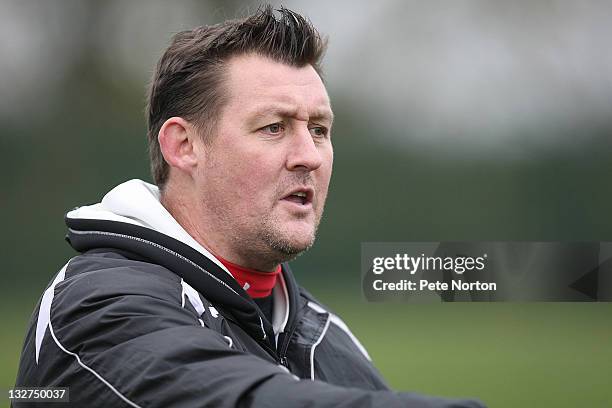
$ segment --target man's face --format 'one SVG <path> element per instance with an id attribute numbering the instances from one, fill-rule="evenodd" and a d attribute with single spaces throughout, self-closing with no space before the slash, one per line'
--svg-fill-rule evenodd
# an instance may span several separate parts
<path id="1" fill-rule="evenodd" d="M 213 252 L 244 265 L 258 269 L 267 269 L 278 263 L 292 258 L 312 245 L 323 211 L 332 170 L 333 152 L 331 141 L 332 112 L 326 90 L 319 76 L 311 65 L 297 68 L 254 54 L 233 57 L 228 63 L 228 75 L 224 86 L 229 98 L 217 122 L 216 129 L 209 142 L 198 151 L 200 158 L 195 177 L 203 213 L 201 230 L 217 240 L 209 243 Z"/>

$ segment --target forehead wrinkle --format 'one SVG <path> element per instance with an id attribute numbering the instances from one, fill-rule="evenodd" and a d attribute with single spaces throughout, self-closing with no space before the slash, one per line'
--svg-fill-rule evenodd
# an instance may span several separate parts
<path id="1" fill-rule="evenodd" d="M 277 116 L 281 117 L 292 118 L 303 121 L 310 120 L 327 120 L 331 123 L 333 120 L 333 111 L 326 109 L 316 108 L 309 113 L 305 113 L 308 119 L 304 119 L 305 110 L 300 109 L 299 107 L 281 106 L 271 106 L 267 106 L 257 109 L 250 114 L 254 117 Z"/>

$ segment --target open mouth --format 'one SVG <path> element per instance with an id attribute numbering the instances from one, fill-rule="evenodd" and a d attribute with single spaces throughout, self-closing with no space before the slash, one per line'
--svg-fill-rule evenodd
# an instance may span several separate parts
<path id="1" fill-rule="evenodd" d="M 307 205 L 312 203 L 313 193 L 312 189 L 298 189 L 282 199 L 301 205 Z"/>

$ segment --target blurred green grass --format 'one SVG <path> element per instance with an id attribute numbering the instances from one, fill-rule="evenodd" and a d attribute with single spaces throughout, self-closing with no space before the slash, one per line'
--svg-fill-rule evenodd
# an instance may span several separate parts
<path id="1" fill-rule="evenodd" d="M 339 295 L 329 292 L 321 292 L 317 294 L 343 318 L 368 350 L 376 365 L 394 389 L 444 396 L 464 396 L 477 397 L 493 407 L 612 407 L 612 303 L 457 303 L 437 304 L 367 303 L 356 296 Z"/>
<path id="2" fill-rule="evenodd" d="M 367 303 L 357 295 L 327 288 L 323 290 L 313 290 L 314 294 L 343 318 L 368 350 L 376 365 L 394 389 L 435 395 L 477 397 L 493 407 L 608 407 L 612 400 L 611 382 L 612 366 L 612 303 L 465 303 L 443 304 Z M 6 296 L 2 301 L 4 328 L 0 341 L 0 389 L 5 390 L 13 386 L 26 324 L 37 299 L 35 295 L 10 302 Z M 0 402 L 0 406 L 8 406 L 6 394 Z"/>

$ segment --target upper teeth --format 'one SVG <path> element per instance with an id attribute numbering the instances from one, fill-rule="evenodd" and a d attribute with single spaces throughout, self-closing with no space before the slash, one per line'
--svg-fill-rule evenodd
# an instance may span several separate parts
<path id="1" fill-rule="evenodd" d="M 298 192 L 293 195 L 295 195 L 301 197 L 306 197 L 306 193 L 304 192 Z"/>

